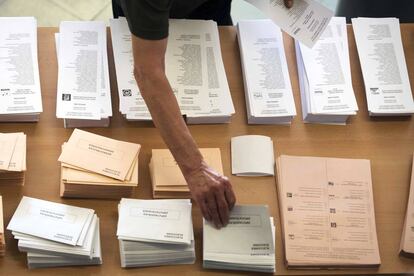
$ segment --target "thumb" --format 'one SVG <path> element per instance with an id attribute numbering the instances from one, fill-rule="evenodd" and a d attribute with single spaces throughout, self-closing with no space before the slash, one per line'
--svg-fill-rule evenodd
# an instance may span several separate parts
<path id="1" fill-rule="evenodd" d="M 293 5 L 293 0 L 284 0 L 284 3 L 287 8 L 291 8 Z"/>

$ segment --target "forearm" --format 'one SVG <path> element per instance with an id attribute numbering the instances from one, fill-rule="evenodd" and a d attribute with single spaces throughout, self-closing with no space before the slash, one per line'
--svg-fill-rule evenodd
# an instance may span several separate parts
<path id="1" fill-rule="evenodd" d="M 164 72 L 161 68 L 150 70 L 136 68 L 135 75 L 142 95 L 151 114 L 154 124 L 160 132 L 162 137 L 185 175 L 200 168 L 202 161 L 202 157 L 193 138 L 192 137 L 183 119 L 176 99 Z"/>

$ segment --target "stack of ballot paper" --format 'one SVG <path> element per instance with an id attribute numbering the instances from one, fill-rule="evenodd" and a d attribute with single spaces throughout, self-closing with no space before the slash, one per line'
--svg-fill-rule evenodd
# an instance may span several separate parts
<path id="1" fill-rule="evenodd" d="M 154 266 L 180 264 L 193 264 L 195 261 L 194 238 L 191 211 L 192 206 L 190 200 L 181 199 L 169 200 L 149 200 L 123 199 L 119 203 L 119 217 L 117 229 L 117 235 L 119 240 L 120 250 L 121 266 L 125 268 L 130 267 Z"/>
<path id="2" fill-rule="evenodd" d="M 168 149 L 152 149 L 152 157 L 149 166 L 153 191 L 153 198 L 190 198 L 191 196 L 187 183 L 180 169 L 171 153 Z M 220 149 L 216 148 L 199 148 L 205 162 L 217 172 L 223 175 L 223 167 L 222 165 Z"/>
<path id="3" fill-rule="evenodd" d="M 62 152 L 59 158 L 61 165 L 61 197 L 68 197 L 93 198 L 115 198 L 130 197 L 134 189 L 138 184 L 138 157 L 141 145 L 132 143 L 115 140 L 77 129 L 75 129 L 70 138 L 62 147 Z"/>
<path id="4" fill-rule="evenodd" d="M 275 228 L 273 218 L 269 216 L 268 206 L 242 205 L 236 205 L 231 212 L 228 225 L 221 229 L 217 229 L 210 223 L 204 220 L 203 223 L 203 267 L 210 269 L 221 269 L 238 270 L 258 272 L 267 272 L 271 273 L 275 272 Z"/>
<path id="5" fill-rule="evenodd" d="M 99 219 L 92 209 L 81 208 L 47 201 L 28 197 L 23 197 L 8 226 L 7 229 L 12 231 L 14 238 L 18 240 L 18 247 L 21 252 L 27 252 L 28 266 L 31 268 L 88 265 L 97 265 L 102 263 L 99 230 Z"/>
<path id="6" fill-rule="evenodd" d="M 1 86 L 0 93 L 0 122 L 34 122 L 38 121 L 42 111 L 42 103 L 38 61 L 37 36 L 37 20 L 33 17 L 0 17 L 0 82 Z"/>
<path id="7" fill-rule="evenodd" d="M 98 21 L 82 21 L 80 22 L 62 21 L 59 29 L 60 33 L 55 35 L 58 60 L 58 79 L 57 98 L 56 117 L 64 119 L 64 126 L 67 128 L 82 127 L 108 127 L 112 113 L 111 97 L 109 75 L 107 51 L 106 26 L 104 22 Z"/>
<path id="8" fill-rule="evenodd" d="M 243 74 L 248 121 L 249 124 L 289 124 L 296 114 L 296 110 L 290 80 L 281 31 L 270 19 L 263 20 L 249 20 L 239 21 L 237 28 Z"/>
<path id="9" fill-rule="evenodd" d="M 391 116 L 412 115 L 414 112 L 414 103 L 404 53 L 400 29 L 399 19 L 395 18 L 353 18 L 352 23 L 365 86 L 368 109 L 370 116 Z"/>
<path id="10" fill-rule="evenodd" d="M 273 142 L 270 137 L 259 135 L 245 135 L 243 136 L 232 137 L 231 142 L 232 174 L 239 176 L 265 176 L 274 175 L 274 168 L 275 162 L 274 157 Z"/>
<path id="11" fill-rule="evenodd" d="M 345 124 L 349 116 L 356 115 L 358 108 L 352 84 L 351 72 L 349 55 L 346 22 L 345 18 L 333 17 L 321 37 L 311 49 L 297 41 L 295 45 L 302 105 L 303 120 L 308 123 L 337 124 Z"/>
<path id="12" fill-rule="evenodd" d="M 5 185 L 24 185 L 25 178 L 26 164 L 26 135 L 23 133 L 0 133 L 0 184 Z"/>
<path id="13" fill-rule="evenodd" d="M 4 224 L 3 209 L 3 205 L 2 196 L 0 196 L 0 256 L 4 256 L 5 254 L 6 247 L 4 229 Z"/>
<path id="14" fill-rule="evenodd" d="M 222 60 L 218 29 L 215 21 L 172 19 L 169 22 L 169 31 L 168 44 L 165 57 L 166 74 L 182 113 L 186 118 L 187 123 L 192 124 L 215 123 L 227 123 L 235 112 Z M 111 31 L 119 97 L 120 101 L 119 105 L 120 111 L 127 120 L 151 120 L 150 114 L 136 83 L 133 72 L 133 63 L 131 35 L 125 18 L 110 19 Z"/>
<path id="15" fill-rule="evenodd" d="M 404 222 L 403 229 L 400 246 L 400 255 L 411 258 L 414 258 L 414 155 L 413 157 L 411 177 L 411 181 L 408 200 L 406 213 Z"/>
<path id="16" fill-rule="evenodd" d="M 376 228 L 370 162 L 370 160 L 290 156 L 282 155 L 277 160 L 278 180 L 277 187 L 282 226 L 282 237 L 284 242 L 285 260 L 288 268 L 360 268 L 377 267 L 381 264 L 379 252 Z"/>

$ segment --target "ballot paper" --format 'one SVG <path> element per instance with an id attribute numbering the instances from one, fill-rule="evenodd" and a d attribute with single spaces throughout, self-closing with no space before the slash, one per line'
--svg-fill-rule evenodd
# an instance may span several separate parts
<path id="1" fill-rule="evenodd" d="M 5 254 L 6 246 L 4 229 L 4 225 L 3 208 L 3 200 L 1 194 L 0 196 L 0 256 L 4 256 Z"/>
<path id="2" fill-rule="evenodd" d="M 302 104 L 303 121 L 307 123 L 338 124 L 345 124 L 349 116 L 355 115 L 358 108 L 352 84 L 346 24 L 346 19 L 342 17 L 333 17 L 330 22 L 325 31 L 313 48 L 311 49 L 296 41 L 295 45 Z"/>
<path id="3" fill-rule="evenodd" d="M 123 198 L 118 206 L 119 214 L 117 233 L 120 249 L 121 267 L 135 267 L 186 264 L 193 264 L 195 261 L 195 253 L 193 227 L 191 215 L 191 202 L 187 199 L 142 200 Z"/>
<path id="4" fill-rule="evenodd" d="M 231 147 L 232 169 L 232 174 L 239 176 L 265 176 L 274 175 L 274 168 L 275 162 L 274 157 L 273 142 L 270 137 L 259 135 L 244 135 L 244 136 L 231 137 Z"/>
<path id="5" fill-rule="evenodd" d="M 0 122 L 34 122 L 39 120 L 40 113 L 43 111 L 41 93 L 38 63 L 37 36 L 37 20 L 33 17 L 0 17 L 0 115 Z"/>
<path id="6" fill-rule="evenodd" d="M 191 215 L 191 202 L 188 200 L 145 200 L 129 199 L 123 198 L 120 203 L 119 208 L 119 216 L 117 232 L 118 239 L 127 240 L 153 242 L 163 243 L 184 244 L 190 244 L 193 239 L 193 235 Z"/>
<path id="7" fill-rule="evenodd" d="M 283 0 L 245 0 L 256 7 L 266 14 L 270 18 L 284 31 L 308 47 L 312 48 L 324 31 L 334 13 L 333 11 L 314 0 L 294 0 L 291 8 L 286 8 Z"/>
<path id="8" fill-rule="evenodd" d="M 289 124 L 296 114 L 296 110 L 292 90 L 284 48 L 281 30 L 269 19 L 263 20 L 247 20 L 239 21 L 237 25 L 237 31 L 240 50 L 245 92 L 248 121 L 249 124 Z"/>
<path id="9" fill-rule="evenodd" d="M 55 38 L 59 66 L 58 75 L 58 82 L 57 105 L 56 114 L 58 118 L 64 118 L 65 127 L 104 127 L 109 125 L 109 119 L 112 115 L 111 99 L 107 53 L 106 27 L 104 22 L 98 21 L 80 22 L 64 21 L 60 24 L 59 33 Z"/>
<path id="10" fill-rule="evenodd" d="M 21 133 L 0 133 L 0 184 L 5 186 L 16 185 L 24 185 L 26 166 L 26 134 L 19 132 Z"/>
<path id="11" fill-rule="evenodd" d="M 179 167 L 171 153 L 168 149 L 153 149 L 151 160 L 149 166 L 153 192 L 153 198 L 192 198 L 186 181 Z M 216 148 L 199 148 L 200 152 L 202 155 L 205 162 L 218 173 L 222 175 L 223 171 L 220 149 Z"/>
<path id="12" fill-rule="evenodd" d="M 235 112 L 225 72 L 221 54 L 217 25 L 214 21 L 196 20 L 170 19 L 169 24 L 169 31 L 168 44 L 166 52 L 166 75 L 169 81 L 182 113 L 189 124 L 216 123 L 227 123 Z M 119 107 L 120 111 L 127 120 L 151 120 L 151 117 L 134 78 L 131 35 L 125 18 L 110 19 L 111 32 L 114 54 L 115 66 L 117 74 L 118 91 L 120 100 Z"/>
<path id="13" fill-rule="evenodd" d="M 401 240 L 400 247 L 400 255 L 411 258 L 414 258 L 414 154 L 413 156 L 412 169 L 411 176 L 411 180 L 408 200 L 406 212 Z"/>
<path id="14" fill-rule="evenodd" d="M 284 242 L 285 260 L 288 268 L 338 268 L 377 267 L 381 264 L 379 252 L 376 229 L 371 173 L 369 160 L 314 157 L 305 157 L 281 155 L 277 160 L 278 179 L 277 184 L 278 197 L 282 223 L 282 237 Z"/>
<path id="15" fill-rule="evenodd" d="M 364 81 L 369 113 L 372 116 L 387 116 L 410 115 L 414 113 L 414 103 L 404 53 L 400 30 L 399 19 L 395 18 L 353 18 L 352 21 Z"/>
<path id="16" fill-rule="evenodd" d="M 132 168 L 140 150 L 140 145 L 132 143 L 120 141 L 105 137 L 77 129 L 75 129 L 65 146 L 58 160 L 63 163 L 123 181 L 127 180 L 127 175 L 132 172 L 131 168 Z M 82 155 L 82 159 L 78 157 Z"/>
<path id="17" fill-rule="evenodd" d="M 236 205 L 230 213 L 229 223 L 225 228 L 217 229 L 209 222 L 203 220 L 203 268 L 241 270 L 259 272 L 275 272 L 274 226 L 272 225 L 267 206 L 253 205 Z"/>
<path id="18" fill-rule="evenodd" d="M 94 210 L 90 209 L 77 207 L 56 203 L 24 196 L 21 201 L 8 226 L 7 229 L 17 233 L 20 233 L 74 246 L 77 245 L 83 230 L 90 218 L 94 214 Z"/>

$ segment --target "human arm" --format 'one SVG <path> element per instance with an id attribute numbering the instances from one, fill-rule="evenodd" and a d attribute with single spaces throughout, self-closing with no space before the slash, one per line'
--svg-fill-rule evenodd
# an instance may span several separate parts
<path id="1" fill-rule="evenodd" d="M 192 197 L 199 206 L 203 215 L 207 220 L 212 221 L 219 228 L 227 224 L 229 217 L 229 212 L 235 204 L 235 196 L 230 183 L 228 179 L 218 174 L 204 162 L 203 158 L 183 119 L 176 99 L 173 93 L 165 74 L 165 55 L 167 44 L 167 39 L 153 40 L 148 40 L 132 35 L 132 39 L 134 62 L 134 75 L 139 87 L 141 93 L 147 105 L 152 117 L 154 123 L 175 159 L 183 174 L 188 184 Z"/>

